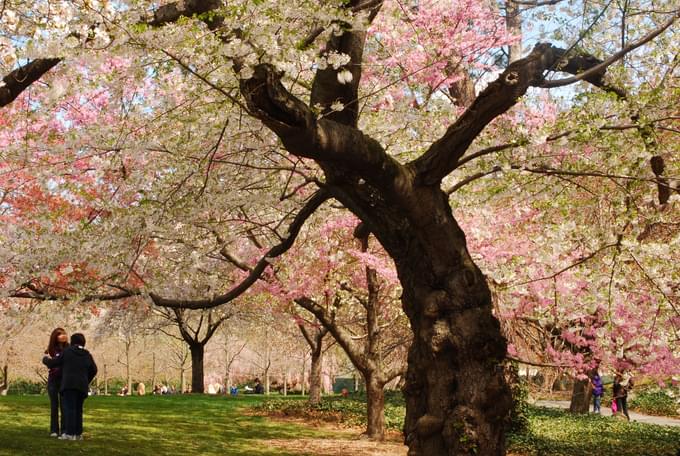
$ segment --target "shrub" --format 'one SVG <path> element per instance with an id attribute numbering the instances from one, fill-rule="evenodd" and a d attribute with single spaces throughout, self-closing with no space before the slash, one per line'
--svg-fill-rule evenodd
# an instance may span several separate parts
<path id="1" fill-rule="evenodd" d="M 680 416 L 680 391 L 671 388 L 663 389 L 658 387 L 654 387 L 637 392 L 630 400 L 630 408 L 640 412 L 652 415 L 669 416 Z"/>
<path id="2" fill-rule="evenodd" d="M 349 426 L 365 426 L 367 422 L 365 392 L 353 394 L 346 398 L 338 396 L 325 396 L 320 403 L 315 405 L 310 405 L 307 401 L 286 399 L 268 399 L 254 406 L 254 409 L 269 414 L 282 414 L 288 416 L 302 417 L 324 421 L 337 422 Z M 403 395 L 398 391 L 387 391 L 385 398 L 385 424 L 387 429 L 401 430 L 404 422 L 405 410 Z"/>
<path id="3" fill-rule="evenodd" d="M 41 381 L 36 381 L 23 379 L 10 380 L 9 387 L 7 393 L 13 395 L 40 394 L 46 393 L 46 384 Z"/>

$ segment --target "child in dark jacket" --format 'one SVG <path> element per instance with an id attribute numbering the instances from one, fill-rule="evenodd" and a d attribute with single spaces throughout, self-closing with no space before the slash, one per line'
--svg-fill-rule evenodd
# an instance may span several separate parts
<path id="1" fill-rule="evenodd" d="M 60 391 L 62 395 L 64 409 L 65 425 L 64 434 L 59 438 L 69 440 L 82 440 L 83 424 L 83 407 L 84 401 L 87 397 L 90 383 L 97 373 L 97 367 L 91 355 L 85 348 L 85 336 L 79 332 L 71 335 L 70 346 L 65 349 L 60 357 L 56 358 L 44 357 L 42 362 L 49 368 L 61 367 L 62 375 Z"/>

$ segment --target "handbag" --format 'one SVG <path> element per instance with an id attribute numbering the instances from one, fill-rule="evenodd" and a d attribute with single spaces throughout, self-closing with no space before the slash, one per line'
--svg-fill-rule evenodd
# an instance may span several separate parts
<path id="1" fill-rule="evenodd" d="M 613 414 L 616 414 L 618 409 L 617 406 L 616 399 L 612 400 L 611 409 Z"/>

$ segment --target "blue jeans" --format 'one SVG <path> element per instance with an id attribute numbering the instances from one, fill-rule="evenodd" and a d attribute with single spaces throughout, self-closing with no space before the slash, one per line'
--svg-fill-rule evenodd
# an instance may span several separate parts
<path id="1" fill-rule="evenodd" d="M 600 414 L 601 412 L 601 400 L 602 396 L 600 395 L 593 395 L 593 412 L 596 413 Z"/>
<path id="2" fill-rule="evenodd" d="M 60 386 L 60 382 L 49 381 L 47 385 L 47 390 L 50 401 L 50 432 L 53 433 L 59 434 L 60 430 L 64 433 L 65 426 L 65 422 L 63 398 L 59 392 Z"/>
<path id="3" fill-rule="evenodd" d="M 68 389 L 63 391 L 63 396 L 65 420 L 65 429 L 64 433 L 70 435 L 82 435 L 83 429 L 83 407 L 84 401 L 87 395 L 81 391 Z"/>

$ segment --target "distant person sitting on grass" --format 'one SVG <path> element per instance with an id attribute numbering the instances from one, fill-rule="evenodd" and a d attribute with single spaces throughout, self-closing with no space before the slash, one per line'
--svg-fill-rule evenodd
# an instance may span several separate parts
<path id="1" fill-rule="evenodd" d="M 97 367 L 91 355 L 84 347 L 86 342 L 83 334 L 77 332 L 71 336 L 70 346 L 65 349 L 60 357 L 52 358 L 46 355 L 42 362 L 50 368 L 61 367 L 62 371 L 61 391 L 64 405 L 65 427 L 64 433 L 59 438 L 65 440 L 82 440 L 83 424 L 83 409 L 84 401 L 88 395 L 89 385 L 96 375 Z"/>

